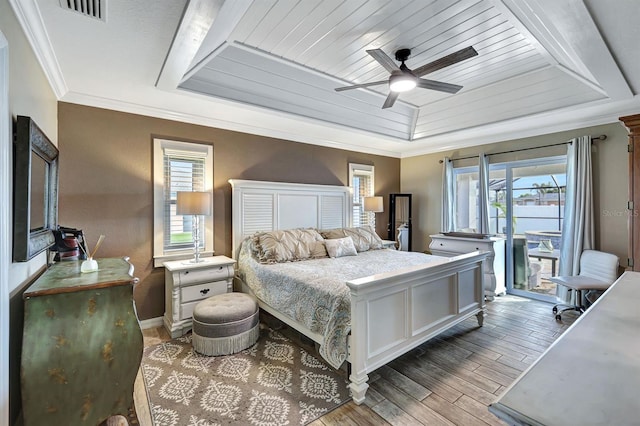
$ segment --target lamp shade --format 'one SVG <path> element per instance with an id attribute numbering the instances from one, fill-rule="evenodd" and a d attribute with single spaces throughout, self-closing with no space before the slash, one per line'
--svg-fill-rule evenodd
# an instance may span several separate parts
<path id="1" fill-rule="evenodd" d="M 193 192 L 177 192 L 176 214 L 181 215 L 202 215 L 207 216 L 211 215 L 211 192 L 199 192 L 195 191 Z"/>
<path id="2" fill-rule="evenodd" d="M 383 206 L 383 196 L 372 196 L 370 197 L 364 197 L 364 211 L 367 211 L 379 213 L 384 211 Z"/>

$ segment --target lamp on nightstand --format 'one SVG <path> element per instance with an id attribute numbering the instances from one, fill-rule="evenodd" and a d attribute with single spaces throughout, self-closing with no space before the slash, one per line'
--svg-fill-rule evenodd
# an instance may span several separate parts
<path id="1" fill-rule="evenodd" d="M 191 192 L 177 192 L 176 211 L 176 215 L 193 215 L 194 222 L 192 228 L 192 233 L 194 244 L 194 257 L 189 263 L 197 263 L 201 262 L 200 257 L 200 216 L 207 216 L 211 215 L 211 209 L 212 205 L 210 192 L 204 192 L 195 191 Z"/>
<path id="2" fill-rule="evenodd" d="M 384 211 L 383 204 L 383 196 L 371 196 L 369 197 L 364 197 L 364 211 L 369 212 L 379 213 Z"/>

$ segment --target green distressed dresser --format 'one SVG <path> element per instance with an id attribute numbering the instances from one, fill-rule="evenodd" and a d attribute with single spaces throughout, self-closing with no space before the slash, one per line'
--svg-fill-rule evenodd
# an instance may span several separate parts
<path id="1" fill-rule="evenodd" d="M 97 425 L 113 415 L 124 415 L 132 425 L 138 423 L 133 402 L 134 383 L 141 360 L 143 348 L 143 340 L 133 299 L 133 287 L 137 280 L 133 276 L 133 266 L 125 259 L 98 259 L 99 271 L 88 273 L 80 273 L 80 261 L 67 261 L 54 264 L 33 284 L 24 293 L 25 314 L 21 368 L 23 410 L 25 425 Z"/>

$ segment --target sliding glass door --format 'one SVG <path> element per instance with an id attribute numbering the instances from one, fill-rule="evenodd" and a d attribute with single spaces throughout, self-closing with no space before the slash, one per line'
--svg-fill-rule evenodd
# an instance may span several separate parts
<path id="1" fill-rule="evenodd" d="M 490 200 L 490 224 L 492 233 L 504 236 L 507 241 L 507 292 L 546 301 L 555 301 L 555 285 L 548 279 L 558 272 L 559 246 L 564 210 L 564 202 L 566 179 L 566 156 L 495 164 L 491 166 L 489 178 Z"/>

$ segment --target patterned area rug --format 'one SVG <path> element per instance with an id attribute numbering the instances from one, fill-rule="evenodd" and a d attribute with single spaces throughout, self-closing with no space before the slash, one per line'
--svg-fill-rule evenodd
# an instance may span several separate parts
<path id="1" fill-rule="evenodd" d="M 242 352 L 230 356 L 210 357 L 197 354 L 191 348 L 191 334 L 145 349 L 142 364 L 143 375 L 149 396 L 154 426 L 173 426 L 254 425 L 259 426 L 292 425 L 304 425 L 350 400 L 347 382 L 343 374 L 334 370 L 282 334 L 261 324 L 260 338 L 255 345 Z"/>

